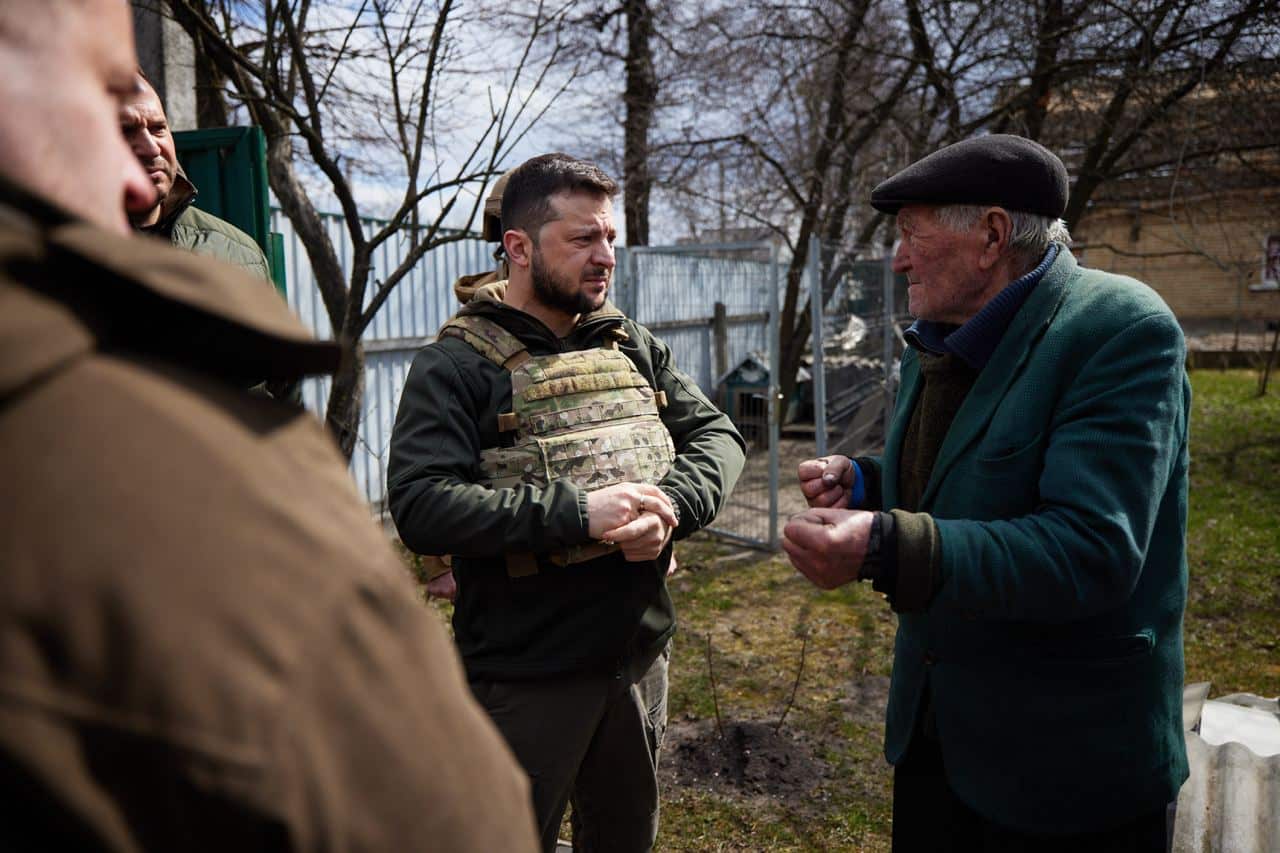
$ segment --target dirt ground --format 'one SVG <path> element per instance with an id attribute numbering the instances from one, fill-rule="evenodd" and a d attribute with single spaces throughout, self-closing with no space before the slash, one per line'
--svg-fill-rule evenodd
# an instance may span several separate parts
<path id="1" fill-rule="evenodd" d="M 664 789 L 670 786 L 701 787 L 729 797 L 750 801 L 757 797 L 783 801 L 793 808 L 804 808 L 822 783 L 836 781 L 831 764 L 820 756 L 831 745 L 824 736 L 786 725 L 786 719 L 781 714 L 773 721 L 682 718 L 671 722 L 665 736 L 660 774 Z M 842 717 L 857 724 L 874 728 L 881 724 L 888 695 L 889 678 L 881 675 L 861 675 L 841 685 L 844 695 L 836 701 Z"/>
<path id="2" fill-rule="evenodd" d="M 718 722 L 714 720 L 679 720 L 669 726 L 664 745 L 662 772 L 664 785 L 703 786 L 721 794 L 749 797 L 765 796 L 801 803 L 828 774 L 830 769 L 796 733 L 782 730 L 766 722 L 746 720 Z"/>

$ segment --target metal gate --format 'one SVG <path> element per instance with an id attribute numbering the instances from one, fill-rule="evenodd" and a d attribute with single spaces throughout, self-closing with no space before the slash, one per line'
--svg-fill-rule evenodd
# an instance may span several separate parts
<path id="1" fill-rule="evenodd" d="M 780 415 L 778 400 L 778 328 L 780 272 L 777 246 L 753 242 L 690 246 L 640 247 L 621 250 L 613 300 L 626 314 L 650 330 L 671 348 L 674 366 L 694 379 L 706 395 L 731 417 L 748 442 L 746 467 L 725 507 L 708 530 L 717 535 L 753 547 L 775 549 L 778 545 L 778 446 Z"/>
<path id="2" fill-rule="evenodd" d="M 814 242 L 805 268 L 810 294 L 821 285 L 822 299 L 810 299 L 812 327 L 812 372 L 816 449 L 819 456 L 837 452 L 851 456 L 880 451 L 887 429 L 897 385 L 897 369 L 904 343 L 899 328 L 904 281 L 891 271 L 892 256 L 865 249 L 846 253 L 831 247 L 825 250 Z"/>

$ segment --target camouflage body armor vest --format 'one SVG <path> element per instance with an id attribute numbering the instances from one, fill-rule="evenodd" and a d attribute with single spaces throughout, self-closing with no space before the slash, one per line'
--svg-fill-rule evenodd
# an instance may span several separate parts
<path id="1" fill-rule="evenodd" d="M 676 456 L 671 435 L 659 417 L 659 409 L 666 406 L 665 392 L 655 391 L 617 344 L 628 337 L 622 328 L 611 330 L 609 343 L 603 347 L 534 357 L 520 340 L 489 318 L 462 315 L 447 322 L 438 336 L 459 338 L 493 363 L 510 372 L 512 384 L 512 411 L 498 414 L 498 431 L 514 433 L 514 445 L 481 450 L 482 484 L 497 489 L 525 483 L 544 487 L 554 480 L 567 479 L 588 492 L 624 482 L 657 484 L 667 473 Z M 550 554 L 550 559 L 561 566 L 585 561 L 616 551 L 619 546 L 593 542 Z M 508 554 L 508 574 L 519 576 L 537 573 L 537 561 L 533 554 Z"/>

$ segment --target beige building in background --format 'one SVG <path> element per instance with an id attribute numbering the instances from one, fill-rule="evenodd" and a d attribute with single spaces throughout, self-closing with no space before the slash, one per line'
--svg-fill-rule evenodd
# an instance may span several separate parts
<path id="1" fill-rule="evenodd" d="M 1245 327 L 1257 328 L 1262 321 L 1280 319 L 1280 282 L 1266 278 L 1268 244 L 1280 244 L 1280 186 L 1177 195 L 1158 202 L 1108 199 L 1099 202 L 1075 228 L 1075 252 L 1087 266 L 1132 276 L 1149 284 L 1162 295 L 1184 326 L 1208 328 L 1233 324 L 1238 316 Z"/>

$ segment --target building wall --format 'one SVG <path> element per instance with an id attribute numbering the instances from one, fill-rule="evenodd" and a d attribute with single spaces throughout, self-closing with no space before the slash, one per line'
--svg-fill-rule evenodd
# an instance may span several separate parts
<path id="1" fill-rule="evenodd" d="M 1255 321 L 1280 317 L 1280 293 L 1250 290 L 1261 284 L 1266 235 L 1280 233 L 1280 188 L 1267 190 L 1207 195 L 1162 203 L 1098 205 L 1074 229 L 1075 252 L 1085 265 L 1139 278 L 1159 292 L 1181 321 L 1233 320 L 1238 312 L 1242 320 Z"/>
<path id="2" fill-rule="evenodd" d="M 135 29 L 135 41 L 140 64 L 161 100 L 170 126 L 173 130 L 196 129 L 195 59 L 193 43 L 181 26 L 167 14 L 159 0 L 131 0 Z"/>

